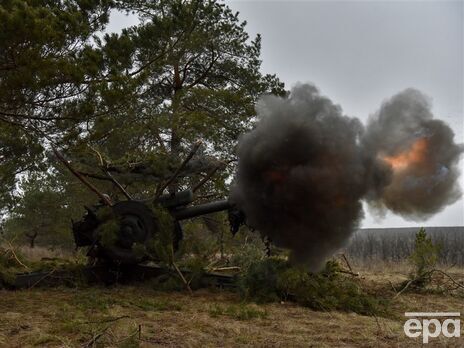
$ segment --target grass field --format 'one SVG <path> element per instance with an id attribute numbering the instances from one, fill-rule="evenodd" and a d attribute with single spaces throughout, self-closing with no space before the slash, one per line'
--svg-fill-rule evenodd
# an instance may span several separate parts
<path id="1" fill-rule="evenodd" d="M 431 293 L 423 294 L 403 293 L 390 303 L 392 314 L 387 318 L 364 316 L 352 313 L 315 311 L 290 303 L 255 304 L 243 302 L 237 294 L 218 290 L 198 290 L 191 295 L 186 292 L 162 292 L 153 290 L 147 283 L 135 286 L 97 287 L 78 289 L 65 288 L 51 289 L 33 289 L 17 291 L 0 290 L 0 346 L 11 347 L 43 346 L 54 347 L 150 347 L 154 346 L 183 347 L 238 347 L 242 346 L 279 347 L 422 347 L 422 340 L 407 338 L 403 331 L 404 311 L 451 311 L 464 313 L 464 298 Z M 361 273 L 363 288 L 384 298 L 392 298 L 395 294 L 393 287 L 406 278 L 402 272 L 378 272 L 371 269 Z M 464 347 L 464 331 L 461 338 L 434 338 L 429 342 L 429 347 Z M 453 269 L 451 273 L 455 278 L 464 277 L 464 269 Z"/>

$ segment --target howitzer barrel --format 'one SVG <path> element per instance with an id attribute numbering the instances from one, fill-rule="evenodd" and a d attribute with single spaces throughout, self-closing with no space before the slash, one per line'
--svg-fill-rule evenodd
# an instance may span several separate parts
<path id="1" fill-rule="evenodd" d="M 172 214 L 176 220 L 182 220 L 191 218 L 207 214 L 221 211 L 229 209 L 232 207 L 231 203 L 227 200 L 222 200 L 218 201 L 212 202 L 186 208 L 182 208 L 178 210 L 172 211 Z"/>
<path id="2" fill-rule="evenodd" d="M 183 206 L 187 205 L 193 201 L 193 192 L 190 190 L 183 190 L 185 191 L 181 191 L 174 194 L 166 194 L 159 197 L 156 201 L 158 203 L 162 205 L 163 207 L 168 208 L 174 208 Z"/>

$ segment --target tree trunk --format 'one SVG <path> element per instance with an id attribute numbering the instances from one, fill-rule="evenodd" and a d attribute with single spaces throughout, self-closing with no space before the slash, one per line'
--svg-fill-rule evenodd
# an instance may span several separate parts
<path id="1" fill-rule="evenodd" d="M 181 139 L 178 134 L 177 130 L 178 122 L 177 117 L 180 110 L 180 106 L 179 93 L 182 88 L 182 81 L 180 76 L 179 67 L 179 63 L 173 65 L 174 73 L 173 89 L 172 106 L 171 132 L 170 147 L 171 155 L 173 159 L 179 159 Z M 168 186 L 168 191 L 172 194 L 178 191 L 178 184 L 175 182 Z"/>

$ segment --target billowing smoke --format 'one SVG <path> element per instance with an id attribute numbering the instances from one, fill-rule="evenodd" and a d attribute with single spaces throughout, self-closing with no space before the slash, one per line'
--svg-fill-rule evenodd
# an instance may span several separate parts
<path id="1" fill-rule="evenodd" d="M 258 107 L 259 123 L 255 129 L 241 138 L 238 147 L 239 164 L 235 184 L 232 190 L 232 199 L 246 214 L 248 223 L 270 238 L 273 243 L 279 246 L 291 249 L 295 258 L 299 261 L 307 261 L 313 269 L 317 269 L 325 259 L 342 246 L 353 230 L 355 230 L 362 215 L 361 199 L 366 191 L 366 173 L 359 140 L 362 130 L 362 125 L 358 120 L 343 116 L 340 108 L 327 99 L 320 96 L 316 88 L 309 85 L 300 85 L 293 89 L 289 98 L 285 99 L 269 96 L 262 98 Z"/>
<path id="2" fill-rule="evenodd" d="M 379 195 L 367 198 L 374 207 L 382 209 L 386 208 L 409 219 L 418 220 L 423 220 L 442 210 L 447 205 L 453 203 L 461 196 L 460 188 L 458 182 L 459 172 L 458 165 L 459 157 L 463 150 L 462 146 L 455 144 L 453 131 L 441 120 L 433 119 L 428 99 L 417 90 L 409 89 L 394 96 L 383 104 L 379 111 L 369 119 L 363 139 L 363 147 L 373 155 L 386 162 L 391 171 L 391 177 L 386 186 L 382 187 Z"/>
<path id="3" fill-rule="evenodd" d="M 366 199 L 380 208 L 385 207 L 405 215 L 416 217 L 428 216 L 459 198 L 457 162 L 461 149 L 454 143 L 452 130 L 442 122 L 433 119 L 426 99 L 418 91 L 408 90 L 399 94 L 384 104 L 379 112 L 371 118 L 366 130 L 358 119 L 344 116 L 340 107 L 321 95 L 313 85 L 297 85 L 287 98 L 268 96 L 262 98 L 257 106 L 259 121 L 254 130 L 242 136 L 237 149 L 239 160 L 237 173 L 231 194 L 231 200 L 246 213 L 248 224 L 258 230 L 278 246 L 291 249 L 293 259 L 307 264 L 313 270 L 319 269 L 327 258 L 344 245 L 358 225 L 363 215 L 361 200 Z"/>

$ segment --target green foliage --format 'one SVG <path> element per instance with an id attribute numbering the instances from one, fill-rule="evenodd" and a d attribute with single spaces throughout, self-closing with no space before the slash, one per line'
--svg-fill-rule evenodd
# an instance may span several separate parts
<path id="1" fill-rule="evenodd" d="M 174 260 L 173 243 L 173 238 L 174 222 L 172 217 L 166 209 L 156 204 L 151 206 L 157 226 L 156 229 L 157 232 L 153 238 L 144 243 L 134 243 L 132 246 L 133 253 L 141 259 L 147 257 L 152 260 L 164 263 L 165 265 L 170 266 Z M 114 246 L 118 239 L 118 235 L 121 229 L 121 223 L 111 207 L 100 207 L 97 212 L 97 218 L 100 223 L 96 230 L 100 243 L 105 246 L 109 247 Z"/>
<path id="2" fill-rule="evenodd" d="M 203 259 L 192 257 L 185 260 L 181 260 L 179 263 L 183 269 L 190 271 L 187 277 L 187 280 L 191 289 L 197 289 L 201 288 L 202 284 L 202 278 L 206 272 L 206 268 L 207 266 Z"/>
<path id="3" fill-rule="evenodd" d="M 4 0 L 0 5 L 0 93 L 0 199 L 0 209 L 11 203 L 18 174 L 27 172 L 44 170 L 44 135 L 53 136 L 65 123 L 72 124 L 71 117 L 66 110 L 65 104 L 74 105 L 85 89 L 83 83 L 88 79 L 97 78 L 102 71 L 94 55 L 101 56 L 90 44 L 93 35 L 103 28 L 107 21 L 110 1 L 104 0 L 60 0 L 51 2 L 47 0 Z M 76 128 L 75 122 L 71 127 Z"/>
<path id="4" fill-rule="evenodd" d="M 250 266 L 242 276 L 240 280 L 240 286 L 243 296 L 260 302 L 267 302 L 278 301 L 283 295 L 278 287 L 279 281 L 279 276 L 284 273 L 289 266 L 285 260 L 273 258 L 269 258 L 250 265 Z"/>
<path id="5" fill-rule="evenodd" d="M 285 260 L 274 258 L 269 258 L 251 266 L 246 273 L 242 276 L 240 285 L 243 296 L 247 299 L 251 299 L 260 302 L 287 300 L 293 301 L 316 310 L 337 310 L 353 312 L 366 315 L 379 314 L 387 314 L 386 302 L 377 299 L 363 291 L 359 284 L 354 280 L 340 274 L 338 265 L 333 261 L 329 261 L 323 271 L 315 274 L 306 272 L 304 269 L 291 265 Z"/>
<path id="6" fill-rule="evenodd" d="M 99 236 L 99 240 L 102 245 L 107 247 L 114 246 L 118 239 L 118 234 L 120 230 L 120 222 L 116 219 L 111 219 L 100 224 L 96 230 L 97 235 Z"/>
<path id="7" fill-rule="evenodd" d="M 37 272 L 57 270 L 67 271 L 72 276 L 66 279 L 67 285 L 74 286 L 81 286 L 86 284 L 86 282 L 83 270 L 87 263 L 87 259 L 83 253 L 76 253 L 73 257 L 65 258 L 44 258 L 38 261 L 29 259 L 19 250 L 14 245 L 10 245 L 7 247 L 0 246 L 0 287 L 14 285 L 17 273 Z"/>
<path id="8" fill-rule="evenodd" d="M 27 170 L 42 170 L 43 166 L 41 162 L 41 158 L 42 146 L 38 143 L 36 139 L 31 138 L 27 132 L 22 129 L 18 129 L 10 124 L 2 124 L 0 118 L 0 209 L 14 206 L 16 199 L 13 193 L 17 179 L 17 174 Z"/>
<path id="9" fill-rule="evenodd" d="M 155 205 L 153 208 L 154 213 L 158 226 L 158 231 L 155 236 L 154 240 L 148 245 L 147 252 L 153 258 L 162 262 L 167 265 L 171 265 L 174 259 L 173 240 L 174 222 L 171 216 L 167 210 L 159 206 Z"/>
<path id="10" fill-rule="evenodd" d="M 70 224 L 72 211 L 67 204 L 67 200 L 64 194 L 45 176 L 30 176 L 29 178 L 22 180 L 19 187 L 22 192 L 19 200 L 17 204 L 10 214 L 9 218 L 4 225 L 5 234 L 8 239 L 13 239 L 18 242 L 27 243 L 32 247 L 36 244 L 71 247 L 72 243 L 70 229 Z"/>
<path id="11" fill-rule="evenodd" d="M 158 277 L 150 281 L 150 286 L 154 289 L 158 291 L 181 291 L 185 289 L 185 286 L 179 277 L 179 276 L 173 273 L 169 273 L 171 274 L 165 274 Z"/>
<path id="12" fill-rule="evenodd" d="M 156 184 L 170 176 L 195 141 L 201 138 L 206 144 L 197 157 L 230 159 L 240 133 L 252 127 L 255 114 L 254 103 L 260 95 L 268 93 L 284 94 L 283 84 L 273 75 L 263 75 L 260 71 L 261 37 L 250 38 L 245 29 L 245 24 L 227 6 L 216 1 L 160 1 L 60 0 L 52 2 L 45 0 L 6 0 L 0 4 L 0 51 L 5 53 L 0 58 L 0 209 L 15 205 L 17 175 L 45 171 L 59 179 L 60 187 L 73 207 L 79 201 L 74 178 L 64 175 L 53 159 L 45 154 L 51 142 L 63 148 L 74 166 L 81 171 L 99 174 L 100 160 L 91 149 L 99 151 L 109 168 L 130 193 L 139 198 L 153 194 Z M 108 22 L 110 10 L 133 12 L 141 18 L 140 23 L 119 33 L 101 34 Z M 230 166 L 201 188 L 202 193 L 224 194 L 227 188 L 226 180 L 234 168 Z M 179 175 L 176 186 L 185 187 L 197 182 L 217 162 L 195 168 L 189 176 Z M 116 199 L 120 194 L 107 182 L 96 185 Z"/>
<path id="13" fill-rule="evenodd" d="M 120 222 L 116 216 L 115 216 L 112 208 L 105 206 L 97 210 L 97 218 L 100 223 L 99 224 L 96 230 L 96 234 L 101 244 L 107 247 L 114 246 L 118 239 L 118 235 L 120 230 Z"/>
<path id="14" fill-rule="evenodd" d="M 234 237 L 239 240 L 240 243 L 237 245 L 230 245 L 229 248 L 231 255 L 229 264 L 232 266 L 236 266 L 240 267 L 244 271 L 248 270 L 251 266 L 258 263 L 266 258 L 265 246 L 260 237 L 255 233 L 247 231 L 242 231 Z M 242 239 L 246 239 L 245 241 Z"/>
<path id="15" fill-rule="evenodd" d="M 15 278 L 15 274 L 21 266 L 18 263 L 11 252 L 7 249 L 0 248 L 0 289 L 5 285 L 10 285 L 14 284 Z M 21 259 L 19 261 L 24 261 L 21 254 L 15 256 Z"/>
<path id="16" fill-rule="evenodd" d="M 218 237 L 220 232 L 216 231 L 217 233 L 211 231 L 199 220 L 195 220 L 187 223 L 183 226 L 184 235 L 179 252 L 179 256 L 182 256 L 184 260 L 194 259 L 193 263 L 201 264 L 206 267 L 209 264 L 220 249 Z"/>
<path id="17" fill-rule="evenodd" d="M 196 183 L 220 161 L 232 160 L 239 135 L 252 127 L 256 114 L 254 104 L 263 93 L 284 94 L 284 86 L 275 75 L 263 75 L 260 71 L 261 36 L 250 38 L 237 14 L 219 1 L 57 0 L 5 0 L 0 5 L 0 51 L 5 53 L 0 58 L 0 212 L 5 218 L 4 229 L 7 236 L 22 243 L 72 247 L 70 220 L 81 218 L 84 204 L 90 206 L 96 199 L 48 153 L 51 144 L 61 148 L 72 165 L 81 172 L 100 175 L 101 162 L 136 199 L 152 196 L 160 182 L 169 178 L 197 140 L 202 138 L 204 145 L 192 161 L 200 159 L 207 164 L 194 167 L 187 175 L 179 175 L 173 185 L 177 188 L 188 187 Z M 170 265 L 175 261 L 193 270 L 190 286 L 195 287 L 201 275 L 219 252 L 223 260 L 230 259 L 223 252 L 224 240 L 219 244 L 217 235 L 199 239 L 189 232 L 180 251 L 175 255 L 172 246 L 173 221 L 164 209 L 154 207 L 159 229 L 155 239 L 147 245 L 134 244 L 133 250 L 138 256 L 146 255 Z M 140 23 L 119 33 L 102 34 L 112 10 L 127 11 L 140 16 Z M 119 221 L 107 210 L 100 208 L 98 233 L 102 244 L 113 246 L 119 230 Z M 232 163 L 199 190 L 198 195 L 209 194 L 224 196 L 228 186 L 227 181 L 234 169 Z M 231 264 L 246 268 L 264 255 L 252 243 L 243 248 L 229 249 L 232 256 Z M 116 201 L 122 196 L 109 181 L 100 180 L 92 183 Z M 164 285 L 177 287 L 176 280 L 167 280 Z M 229 238 L 222 225 L 221 237 Z"/>
<path id="18" fill-rule="evenodd" d="M 422 288 L 429 284 L 432 276 L 431 272 L 436 266 L 441 249 L 441 247 L 433 242 L 427 235 L 425 228 L 420 228 L 415 237 L 414 249 L 409 258 L 410 261 L 413 267 L 413 271 L 411 272 L 410 277 L 413 280 L 414 286 Z"/>

